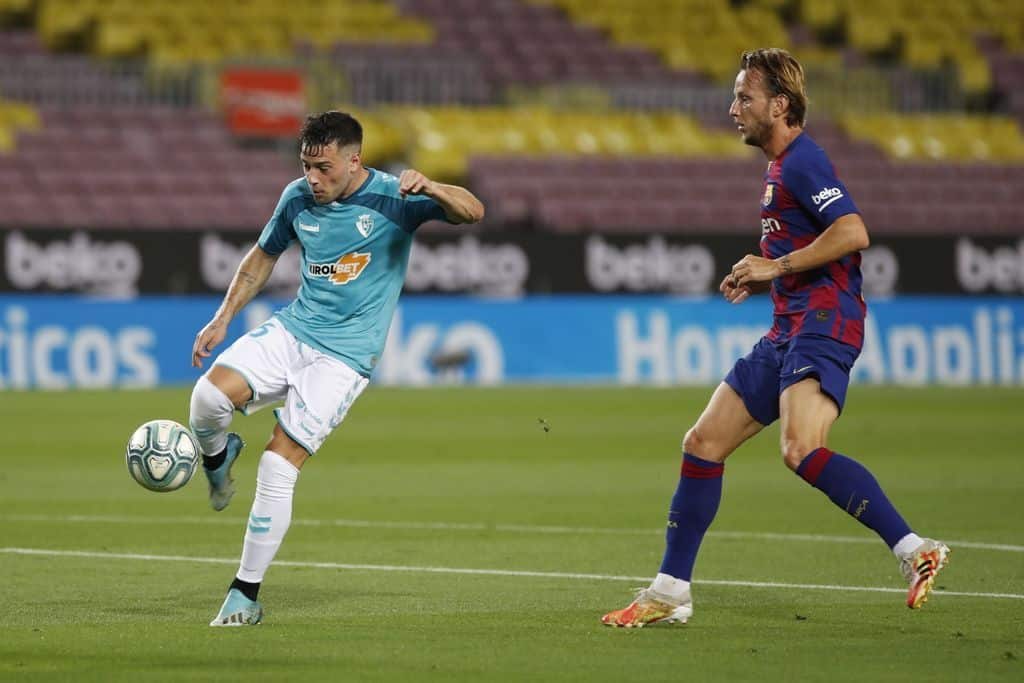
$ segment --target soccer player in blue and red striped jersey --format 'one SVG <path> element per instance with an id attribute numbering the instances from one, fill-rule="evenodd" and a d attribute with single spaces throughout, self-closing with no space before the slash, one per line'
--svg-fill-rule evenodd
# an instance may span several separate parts
<path id="1" fill-rule="evenodd" d="M 868 233 L 856 207 L 824 151 L 804 131 L 807 101 L 802 66 L 785 50 L 770 48 L 744 52 L 729 112 L 745 143 L 762 149 L 769 161 L 761 201 L 761 256 L 747 255 L 734 265 L 719 287 L 725 298 L 735 304 L 769 288 L 774 306 L 774 325 L 747 356 L 739 360 L 713 394 L 705 410 L 684 438 L 681 476 L 670 508 L 663 565 L 653 581 L 628 607 L 603 615 L 604 624 L 632 628 L 659 622 L 684 622 L 692 615 L 691 576 L 699 546 L 716 513 L 720 501 L 725 460 L 740 445 L 777 419 L 781 421 L 781 450 L 785 463 L 798 475 L 883 539 L 899 560 L 908 585 L 907 606 L 921 607 L 950 551 L 943 543 L 917 536 L 893 506 L 871 473 L 858 461 L 827 448 L 827 435 L 844 405 L 850 370 L 862 347 L 866 306 L 861 294 L 860 251 L 869 245 Z"/>

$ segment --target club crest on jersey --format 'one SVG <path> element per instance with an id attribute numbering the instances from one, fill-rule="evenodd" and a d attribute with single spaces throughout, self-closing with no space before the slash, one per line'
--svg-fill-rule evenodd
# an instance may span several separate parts
<path id="1" fill-rule="evenodd" d="M 356 221 L 356 226 L 361 235 L 365 238 L 369 236 L 373 229 L 374 225 L 373 215 L 369 214 L 361 214 Z"/>
<path id="2" fill-rule="evenodd" d="M 370 262 L 372 253 L 360 253 L 355 252 L 343 255 L 336 263 L 312 263 L 308 265 L 308 274 L 312 277 L 319 277 L 328 278 L 334 285 L 344 285 L 358 278 Z"/>
<path id="3" fill-rule="evenodd" d="M 773 197 L 773 191 L 774 185 L 770 183 L 766 185 L 764 193 L 762 200 L 762 205 L 766 207 L 770 205 L 772 201 Z"/>

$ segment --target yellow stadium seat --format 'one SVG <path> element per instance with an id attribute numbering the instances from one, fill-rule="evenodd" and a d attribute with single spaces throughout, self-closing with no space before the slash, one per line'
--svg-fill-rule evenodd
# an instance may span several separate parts
<path id="1" fill-rule="evenodd" d="M 745 50 L 757 45 L 788 46 L 789 39 L 778 13 L 778 8 L 787 3 L 781 0 L 760 0 L 744 7 L 736 8 L 727 0 L 648 0 L 641 5 L 612 0 L 531 0 L 536 3 L 561 7 L 575 21 L 605 30 L 614 44 L 625 46 L 642 46 L 655 52 L 671 67 L 701 72 L 718 81 L 731 81 L 735 74 L 739 55 Z"/>
<path id="2" fill-rule="evenodd" d="M 903 40 L 903 55 L 905 63 L 911 66 L 921 68 L 937 68 L 942 64 L 944 53 L 941 44 L 932 40 L 930 36 L 916 33 L 905 34 Z"/>
<path id="3" fill-rule="evenodd" d="M 33 8 L 36 0 L 0 0 L 0 15 L 7 13 L 16 14 L 22 14 L 26 13 Z"/>
<path id="4" fill-rule="evenodd" d="M 401 15 L 396 5 L 386 0 L 333 0 L 327 3 L 310 0 L 292 0 L 287 3 L 265 0 L 232 0 L 216 3 L 205 0 L 150 0 L 146 2 L 131 0 L 38 0 L 37 31 L 47 45 L 54 48 L 73 43 L 89 42 L 94 53 L 101 56 L 118 57 L 145 52 L 159 63 L 207 62 L 244 55 L 275 57 L 287 54 L 296 40 L 306 40 L 325 47 L 340 41 L 416 43 L 431 43 L 434 39 L 433 27 L 423 21 Z M 192 33 L 216 33 L 212 44 L 204 44 L 190 37 Z M 180 42 L 167 36 L 183 36 Z"/>
<path id="5" fill-rule="evenodd" d="M 37 31 L 42 41 L 50 48 L 61 48 L 71 36 L 82 34 L 88 25 L 92 17 L 92 8 L 90 3 L 75 4 L 66 0 L 43 0 L 39 5 L 37 12 L 36 25 Z"/>
<path id="6" fill-rule="evenodd" d="M 1 125 L 0 126 L 0 154 L 9 154 L 15 150 L 15 135 L 14 131 Z"/>
<path id="7" fill-rule="evenodd" d="M 803 0 L 800 4 L 799 15 L 802 21 L 814 29 L 820 30 L 836 26 L 842 18 L 842 9 L 838 0 Z"/>
<path id="8" fill-rule="evenodd" d="M 989 91 L 992 86 L 992 76 L 990 67 L 986 59 L 973 50 L 969 53 L 958 55 L 955 59 L 956 68 L 960 83 L 965 92 L 969 94 L 981 94 Z"/>
<path id="9" fill-rule="evenodd" d="M 891 25 L 876 15 L 858 12 L 847 16 L 846 22 L 848 38 L 851 45 L 858 49 L 871 53 L 878 52 L 890 48 L 895 38 Z"/>
<path id="10" fill-rule="evenodd" d="M 913 115 L 884 114 L 878 115 L 858 115 L 843 116 L 840 123 L 852 137 L 876 143 L 893 158 L 898 160 L 1024 163 L 1024 138 L 1016 121 L 1006 117 L 951 114 Z"/>
<path id="11" fill-rule="evenodd" d="M 121 20 L 123 21 L 106 21 L 98 24 L 93 35 L 92 49 L 95 54 L 104 57 L 124 57 L 136 55 L 142 53 L 146 46 L 147 25 L 139 21 Z"/>
<path id="12" fill-rule="evenodd" d="M 16 144 L 18 130 L 38 130 L 41 126 L 39 113 L 33 106 L 18 102 L 7 102 L 0 99 L 0 154 L 8 154 L 14 151 Z"/>
<path id="13" fill-rule="evenodd" d="M 744 157 L 753 154 L 750 149 L 738 143 L 734 134 L 706 131 L 692 118 L 673 111 L 650 114 L 562 110 L 532 105 L 519 108 L 494 107 L 474 108 L 426 107 L 395 107 L 374 112 L 377 121 L 384 122 L 389 154 L 402 158 L 431 177 L 449 181 L 463 179 L 470 156 L 484 154 L 507 154 L 529 156 L 651 156 L 684 157 L 719 156 Z"/>
<path id="14" fill-rule="evenodd" d="M 19 130 L 36 131 L 41 129 L 41 119 L 38 111 L 34 106 L 19 102 L 0 102 L 0 126 L 15 132 Z"/>

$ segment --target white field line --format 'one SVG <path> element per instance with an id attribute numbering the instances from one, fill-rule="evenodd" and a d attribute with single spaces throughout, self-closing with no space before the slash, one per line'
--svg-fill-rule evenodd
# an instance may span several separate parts
<path id="1" fill-rule="evenodd" d="M 324 562 L 274 561 L 275 566 L 356 571 L 387 572 L 401 572 L 519 577 L 613 581 L 648 582 L 651 577 L 578 573 L 421 566 L 358 564 Z M 0 554 L 27 556 L 70 557 L 107 560 L 200 563 L 236 566 L 239 560 L 225 558 L 102 552 L 32 548 L 0 547 Z M 907 589 L 869 586 L 848 586 L 829 584 L 811 584 L 700 579 L 700 584 L 740 587 L 882 593 L 905 593 Z M 937 591 L 936 595 L 961 597 L 1024 600 L 1024 594 L 950 591 Z"/>
<path id="2" fill-rule="evenodd" d="M 438 530 L 445 531 L 485 531 L 530 534 L 575 535 L 608 535 L 651 536 L 664 534 L 661 529 L 653 528 L 648 529 L 469 523 L 427 522 L 398 522 L 344 519 L 292 519 L 292 526 Z M 93 515 L 68 515 L 0 514 L 0 521 L 21 522 L 135 524 L 188 524 L 245 526 L 245 518 L 217 516 L 159 516 Z M 878 544 L 877 538 L 869 537 L 711 530 L 707 533 L 707 537 L 740 540 L 760 540 L 860 544 Z M 948 544 L 959 548 L 1024 553 L 1024 546 L 959 540 L 941 539 Z"/>

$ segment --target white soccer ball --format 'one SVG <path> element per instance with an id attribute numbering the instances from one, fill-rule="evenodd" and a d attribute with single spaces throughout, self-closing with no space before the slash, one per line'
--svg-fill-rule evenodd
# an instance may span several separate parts
<path id="1" fill-rule="evenodd" d="M 129 440 L 126 451 L 126 463 L 131 476 L 143 487 L 155 492 L 170 492 L 183 487 L 193 476 L 200 459 L 200 451 L 198 443 L 189 429 L 172 420 L 160 419 L 147 422 L 136 429 Z"/>

